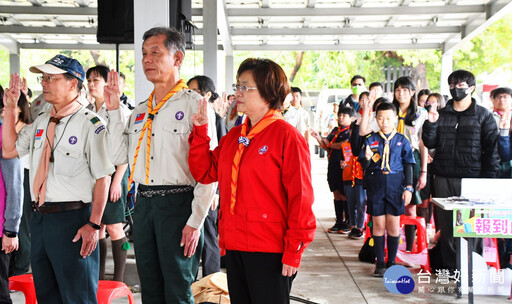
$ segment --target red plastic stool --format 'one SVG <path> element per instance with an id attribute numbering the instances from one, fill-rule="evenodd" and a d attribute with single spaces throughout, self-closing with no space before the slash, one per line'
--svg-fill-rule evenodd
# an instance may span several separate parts
<path id="1" fill-rule="evenodd" d="M 24 274 L 22 275 L 13 276 L 9 278 L 9 290 L 23 291 L 25 298 L 25 304 L 36 304 L 37 302 L 34 284 L 32 274 Z"/>
<path id="2" fill-rule="evenodd" d="M 136 304 L 132 293 L 128 287 L 125 283 L 116 281 L 100 280 L 99 282 L 97 294 L 98 304 L 110 304 L 113 299 L 125 296 L 128 296 L 129 302 L 131 304 Z"/>
<path id="3" fill-rule="evenodd" d="M 402 215 L 400 217 L 400 226 L 402 227 L 405 225 L 412 225 L 416 226 L 416 236 L 413 247 L 412 252 L 408 253 L 404 251 L 400 250 L 403 254 L 417 255 L 421 255 L 426 254 L 426 260 L 421 266 L 422 269 L 429 271 L 431 270 L 430 265 L 428 254 L 428 247 L 426 227 L 425 223 L 425 219 L 422 217 L 416 216 L 418 217 Z"/>

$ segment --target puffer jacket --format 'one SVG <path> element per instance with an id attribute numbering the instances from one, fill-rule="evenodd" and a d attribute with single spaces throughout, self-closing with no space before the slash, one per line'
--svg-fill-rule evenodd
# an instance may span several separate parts
<path id="1" fill-rule="evenodd" d="M 438 176 L 462 178 L 492 178 L 497 176 L 499 161 L 497 146 L 498 129 L 491 112 L 485 108 L 476 104 L 473 98 L 471 106 L 465 112 L 456 112 L 453 108 L 453 100 L 449 101 L 445 107 L 439 111 L 439 118 L 434 124 L 426 120 L 423 126 L 422 137 L 424 143 L 427 148 L 437 150 L 432 165 L 434 174 Z"/>

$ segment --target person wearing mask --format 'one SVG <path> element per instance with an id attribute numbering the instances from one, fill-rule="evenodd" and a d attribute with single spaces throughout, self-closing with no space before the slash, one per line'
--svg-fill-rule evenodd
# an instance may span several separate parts
<path id="1" fill-rule="evenodd" d="M 432 104 L 428 113 L 428 120 L 424 123 L 422 136 L 425 146 L 430 149 L 436 149 L 432 164 L 434 176 L 434 189 L 436 197 L 461 196 L 461 178 L 493 178 L 497 176 L 499 167 L 498 142 L 498 128 L 491 112 L 478 104 L 471 96 L 476 86 L 476 78 L 471 72 L 464 70 L 458 70 L 451 73 L 448 78 L 448 82 L 453 99 L 449 100 L 446 106 L 438 111 L 437 104 Z M 437 215 L 440 225 L 441 236 L 435 247 L 429 252 L 430 260 L 433 269 L 447 269 L 453 272 L 456 268 L 456 251 L 458 246 L 453 237 L 453 212 L 436 208 Z"/>
<path id="2" fill-rule="evenodd" d="M 359 95 L 366 90 L 365 84 L 366 80 L 363 76 L 359 75 L 356 75 L 352 77 L 350 82 L 351 86 L 352 94 L 350 95 L 338 105 L 341 107 L 351 107 L 357 112 L 359 112 L 360 105 L 359 104 Z"/>

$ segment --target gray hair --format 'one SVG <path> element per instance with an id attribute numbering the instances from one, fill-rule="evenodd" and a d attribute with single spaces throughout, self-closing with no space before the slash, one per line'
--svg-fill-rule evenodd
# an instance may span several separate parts
<path id="1" fill-rule="evenodd" d="M 182 34 L 172 27 L 154 27 L 145 32 L 143 36 L 144 43 L 148 38 L 155 36 L 161 35 L 165 35 L 166 37 L 164 44 L 167 49 L 173 54 L 177 51 L 181 51 L 185 55 L 185 40 Z"/>

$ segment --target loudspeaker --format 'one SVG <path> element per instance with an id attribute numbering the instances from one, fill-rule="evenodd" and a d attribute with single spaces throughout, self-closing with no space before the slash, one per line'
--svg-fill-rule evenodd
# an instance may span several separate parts
<path id="1" fill-rule="evenodd" d="M 133 0 L 98 0 L 98 17 L 97 40 L 99 43 L 120 44 L 134 44 L 134 4 Z"/>

